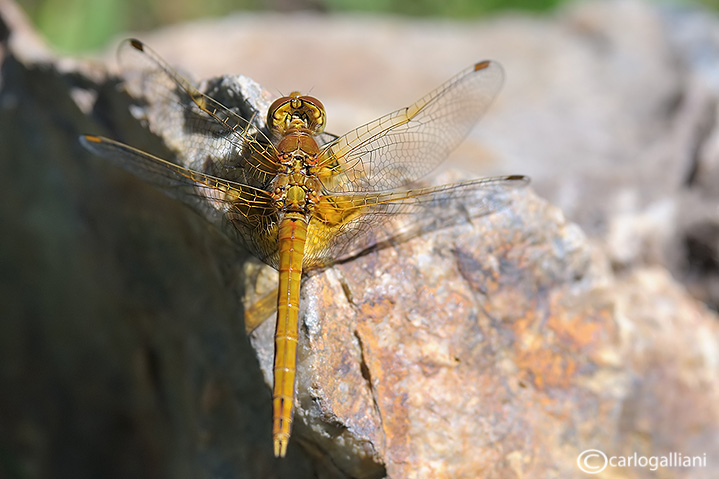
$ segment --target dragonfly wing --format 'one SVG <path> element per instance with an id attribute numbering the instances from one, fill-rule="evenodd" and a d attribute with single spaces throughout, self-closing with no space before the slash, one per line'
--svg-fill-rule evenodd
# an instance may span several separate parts
<path id="1" fill-rule="evenodd" d="M 167 141 L 174 150 L 181 152 L 189 167 L 207 172 L 213 175 L 258 187 L 266 186 L 279 169 L 275 147 L 263 131 L 265 127 L 264 120 L 255 107 L 245 100 L 237 85 L 227 85 L 230 79 L 217 79 L 207 82 L 206 88 L 219 92 L 236 91 L 235 96 L 227 95 L 227 101 L 233 101 L 232 109 L 200 91 L 188 80 L 176 72 L 155 52 L 138 40 L 130 39 L 122 43 L 118 51 L 119 61 L 122 67 L 126 87 L 134 97 L 144 99 L 146 110 L 151 117 L 150 126 Z"/>
<path id="2" fill-rule="evenodd" d="M 382 191 L 406 186 L 428 174 L 461 142 L 491 103 L 503 83 L 503 70 L 497 62 L 485 61 L 466 69 L 409 107 L 398 110 L 354 130 L 339 138 L 324 148 L 320 155 L 316 173 L 329 191 L 341 192 Z"/>
<path id="3" fill-rule="evenodd" d="M 340 137 L 331 133 L 326 132 L 322 132 L 317 135 L 315 139 L 316 139 L 317 143 L 321 148 L 337 140 Z"/>
<path id="4" fill-rule="evenodd" d="M 485 178 L 459 183 L 399 192 L 332 194 L 321 198 L 310 222 L 307 237 L 305 266 L 309 268 L 323 267 L 342 259 L 351 258 L 370 248 L 383 247 L 403 242 L 424 233 L 460 224 L 501 209 L 510 203 L 509 191 L 525 186 L 530 182 L 527 177 L 517 175 L 503 177 Z"/>
<path id="5" fill-rule="evenodd" d="M 212 223 L 218 226 L 229 236 L 243 244 L 256 256 L 269 264 L 276 263 L 277 241 L 277 213 L 272 199 L 268 193 L 259 189 L 215 177 L 180 166 L 119 142 L 101 137 L 87 135 L 80 137 L 81 144 L 90 151 L 105 158 L 157 187 L 166 194 L 183 202 L 197 210 Z"/>

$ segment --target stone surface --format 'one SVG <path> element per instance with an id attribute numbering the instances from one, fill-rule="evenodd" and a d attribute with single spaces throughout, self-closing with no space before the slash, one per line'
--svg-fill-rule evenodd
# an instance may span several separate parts
<path id="1" fill-rule="evenodd" d="M 716 18 L 706 14 L 655 9 L 639 2 L 597 2 L 574 7 L 547 19 L 515 16 L 462 24 L 370 18 L 256 15 L 184 26 L 142 37 L 168 60 L 199 78 L 224 72 L 246 74 L 273 91 L 311 90 L 329 107 L 331 131 L 338 133 L 414 100 L 469 63 L 490 55 L 505 63 L 507 88 L 481 126 L 455 156 L 455 164 L 480 173 L 531 173 L 536 191 L 561 207 L 554 207 L 528 189 L 515 192 L 511 206 L 468 224 L 434 232 L 313 274 L 304 282 L 296 422 L 287 459 L 271 458 L 269 387 L 272 320 L 247 337 L 242 327 L 243 299 L 272 283 L 273 273 L 258 267 L 199 216 L 144 183 L 87 154 L 75 140 L 80 133 L 101 133 L 156 152 L 173 150 L 128 111 L 129 99 L 101 66 L 53 58 L 5 1 L 0 14 L 11 36 L 0 39 L 0 177 L 3 181 L 0 243 L 0 446 L 3 474 L 24 477 L 578 477 L 577 454 L 592 447 L 613 455 L 707 454 L 708 467 L 691 469 L 610 468 L 598 477 L 710 478 L 719 460 L 719 332 L 715 315 L 688 294 L 660 264 L 695 274 L 694 291 L 712 288 L 715 206 L 712 166 L 716 155 Z M 307 55 L 289 55 L 283 33 L 292 30 L 309 49 Z M 702 270 L 683 261 L 699 250 Z M 697 239 L 688 254 L 681 251 L 688 238 Z"/>

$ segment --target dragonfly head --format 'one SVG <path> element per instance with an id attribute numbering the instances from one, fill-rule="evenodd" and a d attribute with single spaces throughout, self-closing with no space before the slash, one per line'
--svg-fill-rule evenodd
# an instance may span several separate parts
<path id="1" fill-rule="evenodd" d="M 313 135 L 319 134 L 324 130 L 326 119 L 325 109 L 322 103 L 316 98 L 309 96 L 304 96 L 297 92 L 292 92 L 289 96 L 281 97 L 273 102 L 268 111 L 267 124 L 271 130 L 283 135 L 294 130 L 298 130 L 305 131 Z"/>

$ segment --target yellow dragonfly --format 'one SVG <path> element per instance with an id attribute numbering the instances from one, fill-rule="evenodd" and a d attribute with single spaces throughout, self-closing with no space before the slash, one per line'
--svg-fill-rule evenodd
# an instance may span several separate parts
<path id="1" fill-rule="evenodd" d="M 79 138 L 85 147 L 161 188 L 167 193 L 194 206 L 215 220 L 219 217 L 227 232 L 254 255 L 279 271 L 279 286 L 276 298 L 276 315 L 273 402 L 273 439 L 275 456 L 284 457 L 290 436 L 293 411 L 301 276 L 309 270 L 330 266 L 338 260 L 356 255 L 369 247 L 488 214 L 508 204 L 507 190 L 528 184 L 528 178 L 518 175 L 478 179 L 449 185 L 415 188 L 415 182 L 433 170 L 464 138 L 492 101 L 504 81 L 502 67 L 494 61 L 481 61 L 464 70 L 410 106 L 384 116 L 339 137 L 325 133 L 326 111 L 318 99 L 295 92 L 273 101 L 264 120 L 256 113 L 243 117 L 238 106 L 219 102 L 185 79 L 143 43 L 132 38 L 121 45 L 119 53 L 122 65 L 137 79 L 144 96 L 167 114 L 159 115 L 174 125 L 183 156 L 195 169 L 181 166 L 109 138 L 87 135 Z M 404 223 L 393 221 L 404 217 Z"/>

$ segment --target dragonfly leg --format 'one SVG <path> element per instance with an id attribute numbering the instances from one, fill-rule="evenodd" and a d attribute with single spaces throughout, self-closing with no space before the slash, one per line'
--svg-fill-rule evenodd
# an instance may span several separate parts
<path id="1" fill-rule="evenodd" d="M 271 317 L 275 315 L 277 308 L 278 289 L 275 288 L 266 294 L 246 309 L 244 318 L 246 333 L 249 334 Z"/>

